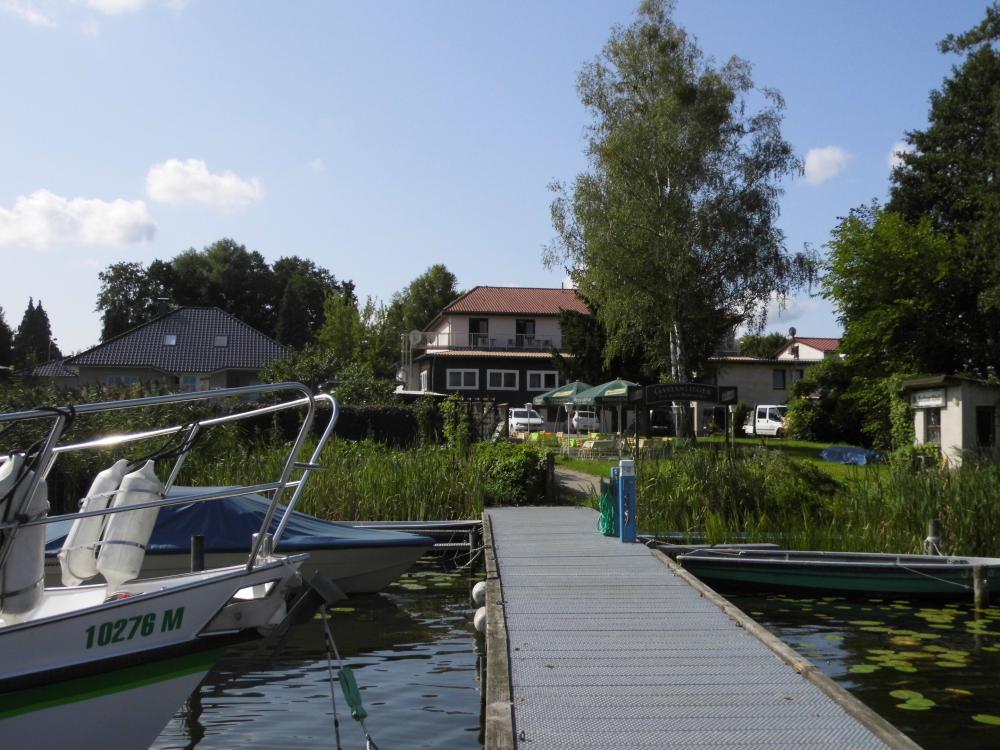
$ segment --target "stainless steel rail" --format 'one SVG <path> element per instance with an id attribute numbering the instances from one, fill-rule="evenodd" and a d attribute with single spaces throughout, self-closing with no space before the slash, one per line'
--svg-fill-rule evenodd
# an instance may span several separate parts
<path id="1" fill-rule="evenodd" d="M 186 432 L 183 448 L 176 459 L 163 490 L 163 495 L 175 482 L 190 450 L 193 439 L 206 428 L 304 407 L 306 411 L 277 481 L 253 485 L 230 487 L 214 491 L 188 494 L 115 508 L 50 516 L 35 520 L 0 523 L 3 539 L 0 549 L 0 566 L 5 561 L 19 528 L 143 509 L 214 500 L 256 493 L 272 493 L 269 506 L 247 564 L 248 571 L 253 568 L 286 488 L 294 488 L 294 493 L 280 520 L 274 537 L 275 541 L 280 537 L 311 473 L 319 468 L 318 460 L 326 443 L 333 432 L 340 410 L 336 399 L 326 394 L 313 395 L 305 385 L 296 381 L 225 389 L 31 410 L 0 414 L 0 423 L 50 418 L 53 422 L 42 447 L 33 461 L 34 471 L 26 492 L 18 494 L 22 502 L 8 517 L 19 518 L 40 482 L 47 477 L 58 456 L 67 452 L 111 447 Z M 74 416 L 174 404 L 251 397 L 290 391 L 300 393 L 302 397 L 249 410 L 158 429 L 109 436 L 63 445 L 59 441 Z M 309 434 L 318 403 L 331 407 L 331 416 L 308 462 L 300 462 L 299 457 Z M 291 477 L 296 469 L 303 471 L 301 477 L 295 481 Z"/>

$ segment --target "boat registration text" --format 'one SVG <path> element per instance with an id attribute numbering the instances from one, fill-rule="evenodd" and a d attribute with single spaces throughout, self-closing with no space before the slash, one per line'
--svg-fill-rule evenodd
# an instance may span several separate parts
<path id="1" fill-rule="evenodd" d="M 184 611 L 183 606 L 172 609 L 167 609 L 158 617 L 156 612 L 105 622 L 98 626 L 92 626 L 85 629 L 86 639 L 86 648 L 101 647 L 130 640 L 139 637 L 148 637 L 157 632 L 168 632 L 181 628 Z"/>

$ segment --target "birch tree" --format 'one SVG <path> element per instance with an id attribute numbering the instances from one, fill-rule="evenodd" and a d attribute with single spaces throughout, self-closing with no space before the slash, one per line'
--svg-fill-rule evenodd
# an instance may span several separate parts
<path id="1" fill-rule="evenodd" d="M 648 367 L 665 379 L 684 383 L 704 367 L 721 338 L 738 323 L 760 331 L 771 295 L 788 296 L 811 276 L 811 257 L 786 252 L 784 235 L 776 224 L 782 178 L 800 171 L 800 163 L 780 132 L 783 102 L 776 90 L 755 88 L 749 63 L 736 57 L 720 66 L 703 55 L 693 38 L 672 20 L 673 4 L 667 0 L 645 0 L 631 26 L 614 28 L 602 53 L 582 70 L 577 83 L 581 100 L 592 115 L 587 145 L 590 167 L 568 187 L 556 182 L 551 212 L 557 236 L 544 255 L 548 266 L 564 265 L 583 295 L 594 302 L 607 333 L 604 358 L 641 351 Z"/>

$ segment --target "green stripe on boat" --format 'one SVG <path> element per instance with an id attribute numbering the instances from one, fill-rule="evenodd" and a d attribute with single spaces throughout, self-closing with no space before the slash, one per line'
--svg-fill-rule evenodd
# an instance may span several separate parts
<path id="1" fill-rule="evenodd" d="M 222 649 L 211 649 L 178 657 L 120 669 L 105 673 L 65 681 L 54 684 L 3 694 L 0 709 L 0 721 L 36 711 L 92 699 L 149 685 L 192 674 L 209 669 L 221 654 Z"/>

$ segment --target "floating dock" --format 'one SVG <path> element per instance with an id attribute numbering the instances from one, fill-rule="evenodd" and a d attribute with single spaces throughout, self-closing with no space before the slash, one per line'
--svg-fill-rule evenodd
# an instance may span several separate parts
<path id="1" fill-rule="evenodd" d="M 487 656 L 485 741 L 487 750 L 507 750 L 675 748 L 679 750 L 919 750 L 919 746 L 832 681 L 808 661 L 659 552 L 598 534 L 596 511 L 582 508 L 502 508 L 488 510 L 484 516 L 487 576 Z"/>

